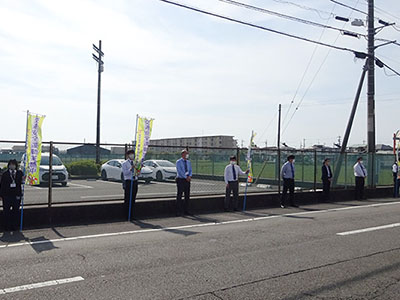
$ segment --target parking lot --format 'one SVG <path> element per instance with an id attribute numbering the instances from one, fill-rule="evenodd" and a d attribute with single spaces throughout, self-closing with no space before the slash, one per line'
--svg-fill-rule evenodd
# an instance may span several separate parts
<path id="1" fill-rule="evenodd" d="M 66 187 L 55 184 L 53 187 L 53 203 L 104 201 L 111 200 L 123 200 L 123 191 L 121 182 L 96 180 L 71 180 Z M 173 197 L 176 195 L 176 186 L 174 181 L 169 181 L 159 182 L 153 181 L 149 184 L 139 181 L 138 200 L 147 201 L 154 198 Z M 198 179 L 193 179 L 191 186 L 191 195 L 216 195 L 225 193 L 225 183 L 221 181 L 204 180 Z M 44 186 L 25 186 L 25 204 L 48 204 L 48 187 Z M 265 186 L 258 187 L 252 186 L 248 188 L 248 192 L 265 191 L 272 190 Z M 244 192 L 245 187 L 243 183 L 240 188 L 240 192 Z"/>

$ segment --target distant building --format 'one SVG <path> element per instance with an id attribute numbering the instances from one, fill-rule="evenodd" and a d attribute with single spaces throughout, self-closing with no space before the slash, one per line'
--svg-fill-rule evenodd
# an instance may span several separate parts
<path id="1" fill-rule="evenodd" d="M 190 148 L 202 147 L 217 148 L 237 148 L 237 142 L 232 136 L 222 135 L 216 135 L 214 136 L 205 136 L 173 138 L 158 139 L 150 140 L 150 145 L 159 146 L 165 146 L 163 147 L 156 147 L 152 148 L 152 151 L 157 151 L 157 149 L 160 151 L 179 151 L 179 148 L 189 147 Z"/>
<path id="2" fill-rule="evenodd" d="M 85 145 L 78 146 L 73 148 L 67 149 L 67 155 L 96 155 L 96 146 L 91 144 L 83 144 Z M 103 155 L 108 155 L 112 152 L 110 150 L 103 148 L 100 147 L 100 154 Z"/>
<path id="3" fill-rule="evenodd" d="M 12 151 L 16 153 L 25 153 L 25 145 L 15 145 L 12 147 Z M 42 152 L 50 152 L 50 145 L 42 145 Z M 59 155 L 59 149 L 53 146 L 53 153 L 57 155 L 58 153 Z"/>
<path id="4" fill-rule="evenodd" d="M 111 147 L 111 154 L 120 155 L 124 155 L 125 153 L 125 147 Z"/>
<path id="5" fill-rule="evenodd" d="M 393 147 L 392 147 L 389 145 L 381 144 L 377 144 L 376 147 L 376 151 L 379 152 L 393 152 Z"/>

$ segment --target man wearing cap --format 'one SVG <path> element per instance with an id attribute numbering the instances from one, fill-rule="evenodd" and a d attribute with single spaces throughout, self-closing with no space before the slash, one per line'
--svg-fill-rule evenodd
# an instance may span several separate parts
<path id="1" fill-rule="evenodd" d="M 287 195 L 288 189 L 289 191 L 289 199 L 290 205 L 294 207 L 298 207 L 294 202 L 294 196 L 295 180 L 294 182 L 295 174 L 295 169 L 294 165 L 295 157 L 294 155 L 290 155 L 287 157 L 287 161 L 282 167 L 281 172 L 281 176 L 283 180 L 283 189 L 281 199 L 281 208 L 285 208 L 285 203 Z"/>
<path id="2" fill-rule="evenodd" d="M 224 206 L 225 212 L 232 208 L 231 193 L 233 193 L 233 209 L 238 212 L 238 199 L 239 183 L 238 179 L 239 175 L 245 175 L 249 173 L 248 169 L 245 173 L 241 170 L 240 166 L 237 165 L 237 161 L 236 156 L 230 156 L 230 163 L 226 166 L 224 174 L 224 178 L 226 186 L 226 193 L 225 197 Z"/>
<path id="3" fill-rule="evenodd" d="M 189 151 L 185 149 L 181 151 L 181 157 L 176 163 L 177 175 L 176 179 L 177 187 L 176 210 L 176 214 L 179 215 L 185 214 L 189 214 L 188 208 L 190 196 L 190 184 L 192 176 L 192 171 L 191 162 L 187 159 L 189 159 Z M 182 201 L 182 196 L 184 193 L 184 201 Z"/>
<path id="4" fill-rule="evenodd" d="M 123 181 L 124 193 L 124 203 L 126 215 L 127 219 L 129 216 L 129 206 L 131 201 L 131 218 L 133 218 L 134 207 L 138 190 L 138 179 L 136 169 L 136 164 L 134 161 L 134 150 L 128 150 L 126 154 L 128 158 L 122 165 L 122 171 L 124 182 Z"/>
<path id="5" fill-rule="evenodd" d="M 362 199 L 360 200 L 364 199 L 364 191 L 365 179 L 367 176 L 367 170 L 363 164 L 363 158 L 359 157 L 357 160 L 356 164 L 354 166 L 355 186 L 355 199 L 357 200 Z"/>

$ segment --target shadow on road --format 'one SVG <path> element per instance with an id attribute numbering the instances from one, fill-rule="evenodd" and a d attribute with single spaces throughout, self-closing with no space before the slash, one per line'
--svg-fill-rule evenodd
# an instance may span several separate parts
<path id="1" fill-rule="evenodd" d="M 4 234 L 0 237 L 0 241 L 6 244 L 13 244 L 17 243 L 22 242 L 30 243 L 31 246 L 35 252 L 39 254 L 40 253 L 45 251 L 49 251 L 58 248 L 48 239 L 47 239 L 43 236 L 31 239 L 27 238 L 22 232 L 16 231 L 11 232 L 7 231 L 2 233 Z"/>
<path id="2" fill-rule="evenodd" d="M 134 224 L 140 226 L 140 228 L 149 229 L 160 229 L 163 231 L 181 235 L 185 236 L 189 236 L 194 235 L 199 233 L 199 232 L 183 230 L 181 229 L 172 229 L 166 228 L 160 225 L 156 225 L 149 223 L 144 222 L 139 220 L 133 220 L 135 221 L 130 221 Z"/>

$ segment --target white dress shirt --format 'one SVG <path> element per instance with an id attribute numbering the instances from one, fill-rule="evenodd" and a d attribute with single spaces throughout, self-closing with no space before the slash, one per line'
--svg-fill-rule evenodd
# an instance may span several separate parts
<path id="1" fill-rule="evenodd" d="M 358 162 L 354 166 L 354 176 L 359 177 L 366 177 L 367 175 L 367 171 L 364 165 L 363 164 Z"/>
<path id="2" fill-rule="evenodd" d="M 236 165 L 233 165 L 235 170 L 236 175 L 236 179 L 234 179 L 233 173 L 233 169 L 231 164 L 230 164 L 226 166 L 224 174 L 225 183 L 228 184 L 229 181 L 238 181 L 239 174 L 240 175 L 246 175 L 246 173 L 241 170 L 240 166 Z"/>
<path id="3" fill-rule="evenodd" d="M 392 172 L 395 173 L 397 173 L 399 168 L 396 162 L 395 164 L 393 164 L 392 168 Z"/>
<path id="4" fill-rule="evenodd" d="M 122 164 L 122 171 L 124 179 L 125 180 L 132 180 L 132 179 L 134 175 L 134 168 L 132 171 L 131 168 L 134 164 L 135 166 L 135 162 L 129 159 Z M 138 178 L 136 175 L 133 180 L 137 180 Z"/>

